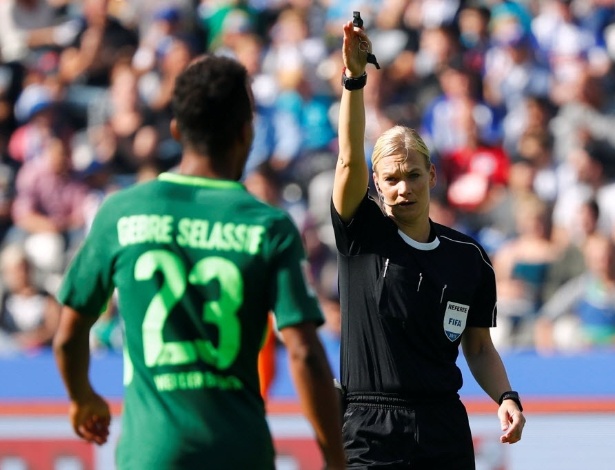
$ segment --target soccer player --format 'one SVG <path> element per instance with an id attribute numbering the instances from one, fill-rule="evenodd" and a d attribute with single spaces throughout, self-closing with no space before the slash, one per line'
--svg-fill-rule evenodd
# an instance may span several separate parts
<path id="1" fill-rule="evenodd" d="M 343 56 L 345 65 L 339 124 L 339 152 L 334 181 L 331 213 L 338 252 L 340 296 L 342 313 L 341 382 L 346 404 L 343 435 L 348 468 L 444 469 L 473 470 L 475 466 L 473 443 L 466 410 L 458 396 L 463 377 L 456 364 L 460 344 L 473 375 L 489 396 L 499 404 L 498 415 L 503 431 L 501 443 L 515 443 L 520 439 L 525 420 L 518 394 L 512 390 L 500 357 L 491 340 L 489 328 L 496 325 L 496 289 L 493 269 L 484 249 L 472 239 L 450 228 L 432 222 L 429 217 L 430 191 L 436 184 L 436 171 L 424 142 L 414 130 L 397 125 L 379 136 L 372 154 L 373 179 L 379 196 L 379 202 L 368 196 L 369 175 L 364 152 L 365 118 L 363 90 L 367 77 L 365 69 L 371 45 L 364 31 L 349 22 L 344 26 Z"/>
<path id="2" fill-rule="evenodd" d="M 316 331 L 323 319 L 318 303 L 306 284 L 303 269 L 305 255 L 300 235 L 286 213 L 259 201 L 239 183 L 253 138 L 252 97 L 245 68 L 232 59 L 207 55 L 193 62 L 177 79 L 173 100 L 174 118 L 171 124 L 172 135 L 183 144 L 183 156 L 176 173 L 163 173 L 154 181 L 138 184 L 110 196 L 99 210 L 87 239 L 71 262 L 57 297 L 64 306 L 54 344 L 57 364 L 70 398 L 70 419 L 76 434 L 87 441 L 102 444 L 108 439 L 110 414 L 106 401 L 94 390 L 89 379 L 89 331 L 116 288 L 125 329 L 125 390 L 121 435 L 117 450 L 118 469 L 274 469 L 274 449 L 259 388 L 257 358 L 267 324 L 268 312 L 273 311 L 288 353 L 291 372 L 303 410 L 312 425 L 327 468 L 344 468 L 339 409 L 330 368 Z"/>

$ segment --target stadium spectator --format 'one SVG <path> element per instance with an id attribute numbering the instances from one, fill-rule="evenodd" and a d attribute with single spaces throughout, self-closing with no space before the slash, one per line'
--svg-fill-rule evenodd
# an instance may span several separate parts
<path id="1" fill-rule="evenodd" d="M 529 34 L 516 30 L 501 32 L 493 37 L 494 46 L 487 54 L 483 79 L 485 98 L 492 107 L 502 107 L 508 112 L 515 112 L 515 107 L 524 105 L 524 100 L 531 97 L 542 98 L 549 96 L 551 77 L 550 72 L 547 66 L 539 61 L 536 56 L 533 38 Z"/>
<path id="2" fill-rule="evenodd" d="M 430 147 L 434 153 L 434 162 L 439 166 L 441 157 L 464 146 L 468 141 L 468 127 L 457 125 L 467 115 L 467 106 L 471 105 L 471 115 L 475 123 L 477 138 L 485 144 L 492 145 L 498 142 L 501 137 L 500 123 L 492 108 L 484 102 L 477 88 L 477 77 L 471 74 L 459 63 L 454 62 L 447 65 L 439 72 L 438 77 L 442 92 L 430 103 L 423 114 L 422 127 Z"/>
<path id="3" fill-rule="evenodd" d="M 172 38 L 163 54 L 159 57 L 156 67 L 147 74 L 140 76 L 138 86 L 139 95 L 143 101 L 146 107 L 142 110 L 147 117 L 147 121 L 157 135 L 158 143 L 156 150 L 157 158 L 161 168 L 165 170 L 178 163 L 181 152 L 180 147 L 170 134 L 168 124 L 172 118 L 171 100 L 173 87 L 175 80 L 179 74 L 195 56 L 196 51 L 190 39 L 182 34 Z"/>
<path id="4" fill-rule="evenodd" d="M 565 177 L 561 173 L 560 168 L 553 155 L 553 139 L 551 134 L 548 130 L 539 128 L 535 129 L 528 127 L 526 131 L 521 134 L 514 149 L 512 158 L 516 160 L 525 159 L 535 170 L 533 185 L 534 192 L 544 201 L 550 203 L 554 203 L 558 196 L 564 182 L 561 180 Z"/>
<path id="5" fill-rule="evenodd" d="M 591 199 L 595 199 L 599 207 L 600 217 L 598 222 L 600 231 L 606 234 L 611 234 L 615 226 L 615 176 L 608 170 L 613 167 L 614 157 L 613 148 L 608 142 L 590 139 L 580 147 L 570 147 L 566 168 L 570 171 L 569 180 L 563 184 L 556 200 L 553 215 L 553 238 L 562 247 L 579 237 L 584 236 L 582 228 L 578 223 L 578 217 L 579 209 L 583 203 Z"/>
<path id="6" fill-rule="evenodd" d="M 488 253 L 493 257 L 505 242 L 515 238 L 518 234 L 516 213 L 520 204 L 527 199 L 537 198 L 534 188 L 535 183 L 536 171 L 531 161 L 524 159 L 520 159 L 510 163 L 507 189 L 502 196 L 482 217 L 483 222 L 481 227 L 476 234 L 477 239 L 482 243 Z"/>
<path id="7" fill-rule="evenodd" d="M 554 140 L 553 133 L 550 128 L 551 120 L 555 112 L 555 107 L 548 98 L 530 97 L 525 98 L 522 103 L 511 110 L 506 112 L 502 120 L 503 146 L 509 155 L 514 158 L 519 151 L 518 146 L 522 135 L 526 133 L 546 133 L 551 134 L 550 140 Z M 551 145 L 552 159 L 556 165 L 560 161 L 555 157 L 554 142 Z"/>
<path id="8" fill-rule="evenodd" d="M 277 135 L 288 142 L 285 151 L 272 155 L 270 162 L 280 173 L 285 174 L 301 161 L 319 153 L 329 151 L 333 146 L 333 141 L 335 134 L 329 115 L 332 99 L 330 95 L 318 95 L 305 75 L 305 71 L 300 68 L 278 70 L 279 93 L 274 104 L 274 123 Z"/>
<path id="9" fill-rule="evenodd" d="M 206 43 L 205 50 L 215 53 L 220 48 L 227 46 L 234 47 L 226 42 L 228 33 L 233 36 L 237 33 L 247 33 L 257 31 L 259 26 L 259 18 L 258 11 L 250 5 L 251 2 L 240 1 L 236 0 L 225 0 L 220 2 L 209 0 L 199 0 L 197 10 L 201 28 L 204 30 Z"/>
<path id="10" fill-rule="evenodd" d="M 611 132 L 615 124 L 615 100 L 612 94 L 606 92 L 605 82 L 589 72 L 585 67 L 571 78 L 571 88 L 562 92 L 562 99 L 550 98 L 558 106 L 557 111 L 550 123 L 550 128 L 554 137 L 554 157 L 559 162 L 565 162 L 571 149 L 582 146 L 587 139 L 607 141 L 610 145 L 615 147 L 615 133 Z"/>
<path id="11" fill-rule="evenodd" d="M 132 64 L 136 72 L 140 75 L 148 72 L 152 70 L 157 66 L 159 59 L 167 53 L 168 49 L 172 44 L 175 37 L 181 34 L 182 25 L 182 11 L 177 7 L 172 5 L 170 6 L 162 6 L 154 11 L 152 21 L 139 39 L 139 45 L 132 58 Z"/>
<path id="12" fill-rule="evenodd" d="M 615 244 L 611 238 L 602 234 L 596 234 L 589 237 L 583 247 L 585 263 L 585 271 L 580 275 L 563 284 L 540 310 L 535 329 L 535 339 L 537 350 L 542 353 L 549 353 L 554 351 L 577 352 L 593 348 L 615 348 Z"/>
<path id="13" fill-rule="evenodd" d="M 0 59 L 5 62 L 21 62 L 48 49 L 62 48 L 72 41 L 77 33 L 78 25 L 73 21 L 69 21 L 63 13 L 70 1 L 66 0 L 5 0 L 0 3 Z"/>
<path id="14" fill-rule="evenodd" d="M 11 212 L 15 194 L 15 176 L 17 169 L 15 163 L 9 158 L 7 153 L 1 150 L 2 145 L 0 141 L 0 247 L 3 242 L 5 236 L 13 225 L 13 220 Z"/>
<path id="15" fill-rule="evenodd" d="M 465 139 L 449 151 L 441 154 L 440 165 L 441 173 L 444 178 L 443 184 L 447 187 L 448 202 L 458 210 L 463 223 L 474 233 L 480 232 L 481 224 L 485 223 L 484 214 L 490 211 L 504 196 L 508 182 L 508 177 L 510 162 L 509 157 L 501 146 L 484 142 L 480 136 L 480 130 L 475 117 L 475 103 L 468 99 L 460 99 L 456 106 L 457 120 L 456 124 L 459 130 L 465 134 Z"/>
<path id="16" fill-rule="evenodd" d="M 467 2 L 460 8 L 458 24 L 460 40 L 462 48 L 463 63 L 471 72 L 481 75 L 484 73 L 485 69 L 486 56 L 491 47 L 491 37 L 489 29 L 489 25 L 491 14 L 491 10 L 485 5 L 478 2 Z"/>
<path id="17" fill-rule="evenodd" d="M 254 98 L 255 114 L 254 124 L 255 128 L 255 138 L 246 166 L 246 174 L 264 164 L 268 165 L 269 159 L 280 152 L 279 148 L 284 140 L 277 135 L 274 116 L 275 112 L 275 102 L 279 89 L 277 77 L 262 70 L 262 61 L 265 48 L 265 40 L 256 34 L 246 35 L 242 41 L 236 43 L 232 56 L 245 66 L 251 78 Z"/>
<path id="18" fill-rule="evenodd" d="M 13 352 L 24 351 L 30 352 L 39 350 L 50 346 L 58 325 L 60 316 L 60 307 L 53 296 L 48 292 L 40 287 L 36 278 L 36 270 L 23 248 L 17 244 L 7 244 L 0 253 L 0 268 L 1 272 L 0 295 L 0 351 L 9 351 Z"/>
<path id="19" fill-rule="evenodd" d="M 531 26 L 532 32 L 537 42 L 537 48 L 544 57 L 552 72 L 555 93 L 561 92 L 560 96 L 565 98 L 568 87 L 586 68 L 591 75 L 598 77 L 603 76 L 609 68 L 609 58 L 602 44 L 598 43 L 594 32 L 588 29 L 579 21 L 573 8 L 573 0 L 547 0 L 540 3 L 537 14 L 532 18 Z"/>
<path id="20" fill-rule="evenodd" d="M 14 113 L 18 126 L 11 135 L 8 144 L 8 151 L 11 158 L 20 164 L 39 158 L 48 141 L 55 135 L 61 132 L 58 128 L 67 128 L 65 121 L 58 116 L 58 103 L 48 86 L 34 83 L 24 88 L 19 95 L 14 107 Z"/>
<path id="21" fill-rule="evenodd" d="M 451 27 L 442 26 L 440 27 L 420 28 L 418 49 L 413 60 L 413 69 L 416 79 L 412 82 L 418 89 L 416 93 L 417 100 L 416 104 L 420 119 L 424 120 L 432 105 L 441 100 L 453 90 L 445 89 L 447 83 L 443 83 L 440 74 L 452 64 L 461 64 L 462 50 L 459 39 Z M 422 123 L 424 137 L 429 138 L 429 127 Z M 437 150 L 436 144 L 430 144 L 430 148 Z M 472 71 L 468 70 L 471 76 Z"/>
<path id="22" fill-rule="evenodd" d="M 550 265 L 547 271 L 543 291 L 543 298 L 550 299 L 561 286 L 571 279 L 582 274 L 585 268 L 585 262 L 583 256 L 583 252 L 584 246 L 588 239 L 595 235 L 599 234 L 598 229 L 598 224 L 600 213 L 599 207 L 597 203 L 594 199 L 590 199 L 583 203 L 579 210 L 577 218 L 580 229 L 578 236 L 567 245 L 564 249 L 559 251 L 557 257 Z"/>
<path id="23" fill-rule="evenodd" d="M 96 162 L 108 165 L 113 174 L 124 179 L 129 182 L 133 182 L 142 166 L 157 163 L 159 138 L 153 117 L 138 92 L 138 76 L 129 63 L 123 62 L 117 62 L 113 68 L 111 74 L 111 84 L 99 100 L 93 102 L 88 125 L 84 132 L 92 139 L 104 139 L 104 143 L 91 142 L 98 149 L 92 157 Z"/>
<path id="24" fill-rule="evenodd" d="M 109 0 L 84 0 L 81 8 L 80 25 L 76 38 L 68 47 L 62 49 L 60 58 L 59 75 L 62 82 L 68 86 L 65 99 L 71 110 L 81 121 L 83 126 L 87 126 L 87 107 L 90 102 L 100 96 L 110 84 L 111 74 L 114 64 L 122 60 L 131 60 L 138 46 L 138 33 L 133 29 L 126 27 L 117 19 L 108 13 Z"/>
<path id="25" fill-rule="evenodd" d="M 16 178 L 16 191 L 12 209 L 14 225 L 7 235 L 8 241 L 25 243 L 28 253 L 36 267 L 50 274 L 57 274 L 65 268 L 65 253 L 74 248 L 81 242 L 85 227 L 85 214 L 83 204 L 89 189 L 72 169 L 72 163 L 69 145 L 65 140 L 56 137 L 48 140 L 38 159 L 24 163 L 18 171 Z"/>
<path id="26" fill-rule="evenodd" d="M 519 201 L 514 214 L 515 219 L 516 235 L 502 244 L 493 256 L 493 267 L 496 277 L 498 296 L 498 328 L 493 330 L 492 335 L 494 342 L 499 348 L 524 347 L 531 347 L 532 343 L 531 331 L 538 310 L 544 302 L 543 289 L 549 267 L 558 255 L 558 247 L 552 242 L 550 230 L 551 207 L 534 195 L 530 194 Z"/>

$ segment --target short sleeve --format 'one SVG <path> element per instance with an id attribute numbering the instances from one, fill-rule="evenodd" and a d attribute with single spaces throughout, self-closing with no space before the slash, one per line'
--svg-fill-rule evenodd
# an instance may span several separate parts
<path id="1" fill-rule="evenodd" d="M 273 267 L 270 289 L 273 297 L 271 300 L 272 308 L 275 314 L 277 327 L 281 329 L 305 322 L 314 322 L 319 326 L 324 323 L 324 318 L 319 306 L 316 295 L 309 285 L 307 275 L 307 262 L 304 247 L 299 233 L 293 222 L 289 218 L 285 217 L 278 220 L 274 225 L 272 243 L 272 261 Z"/>
<path id="2" fill-rule="evenodd" d="M 99 315 L 104 309 L 114 289 L 113 280 L 113 248 L 118 243 L 113 238 L 116 233 L 115 227 L 111 227 L 109 221 L 116 220 L 107 216 L 110 204 L 108 200 L 101 207 L 94 220 L 91 230 L 69 265 L 57 295 L 57 299 L 61 304 L 66 305 L 83 314 L 90 315 Z"/>
<path id="3" fill-rule="evenodd" d="M 487 328 L 496 326 L 497 310 L 496 287 L 495 274 L 490 260 L 483 248 L 479 246 L 479 250 L 482 258 L 481 265 L 482 266 L 480 283 L 476 291 L 475 298 L 472 303 L 472 314 L 468 320 L 468 326 L 473 327 L 485 327 Z"/>
<path id="4" fill-rule="evenodd" d="M 382 236 L 382 230 L 386 228 L 391 223 L 374 200 L 366 193 L 352 219 L 348 222 L 344 222 L 340 217 L 335 208 L 332 201 L 330 206 L 332 223 L 338 252 L 343 255 L 353 255 L 360 254 L 367 247 L 371 244 L 371 240 Z"/>

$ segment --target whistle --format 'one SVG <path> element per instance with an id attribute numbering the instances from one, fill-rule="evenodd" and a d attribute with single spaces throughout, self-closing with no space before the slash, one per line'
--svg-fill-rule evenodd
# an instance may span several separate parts
<path id="1" fill-rule="evenodd" d="M 360 15 L 360 12 L 358 11 L 353 11 L 353 24 L 355 27 L 362 28 L 363 26 L 363 20 Z"/>

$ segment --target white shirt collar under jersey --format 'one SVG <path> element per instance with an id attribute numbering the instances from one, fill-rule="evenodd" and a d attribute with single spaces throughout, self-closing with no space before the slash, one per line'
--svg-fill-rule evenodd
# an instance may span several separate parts
<path id="1" fill-rule="evenodd" d="M 399 235 L 401 236 L 402 240 L 410 246 L 419 250 L 428 251 L 432 250 L 438 247 L 440 242 L 439 238 L 436 236 L 432 241 L 425 243 L 419 242 L 413 239 L 404 233 L 400 230 L 398 230 Z"/>

